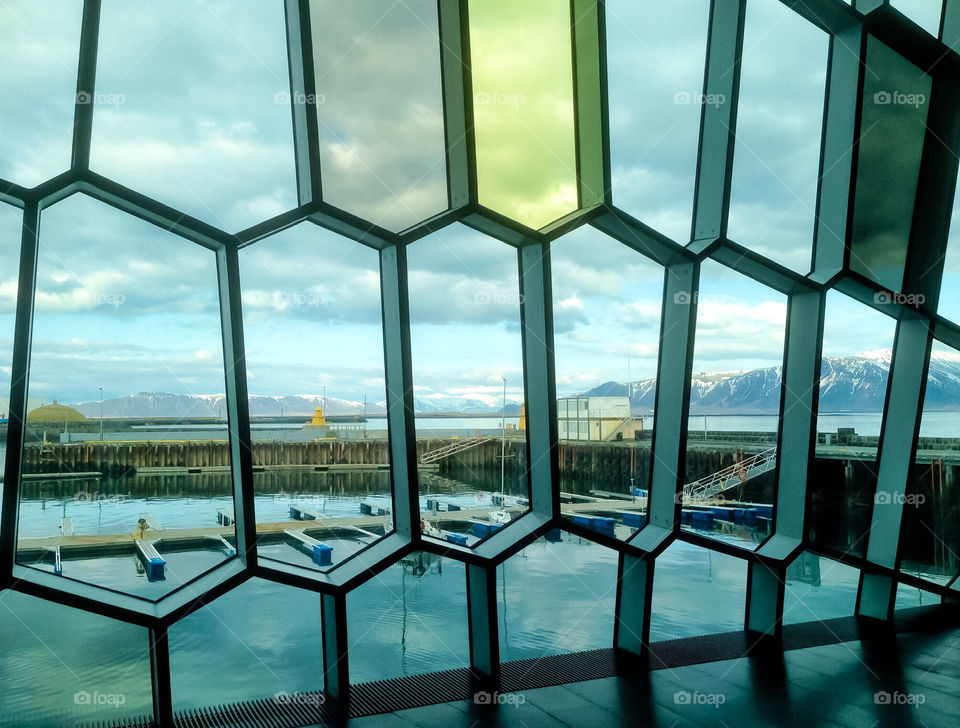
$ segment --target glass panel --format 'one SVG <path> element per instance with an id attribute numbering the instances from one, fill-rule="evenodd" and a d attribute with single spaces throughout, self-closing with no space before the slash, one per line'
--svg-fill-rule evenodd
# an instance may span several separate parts
<path id="1" fill-rule="evenodd" d="M 872 279 L 892 292 L 900 292 L 913 214 L 931 85 L 931 78 L 881 42 L 870 36 L 868 41 L 854 211 L 850 252 L 850 265 L 853 270 Z"/>
<path id="2" fill-rule="evenodd" d="M 421 465 L 420 496 L 426 534 L 471 546 L 529 508 L 529 485 L 527 473 L 523 365 L 520 330 L 520 301 L 517 250 L 459 225 L 447 228 L 408 247 L 411 340 L 417 434 Z"/>
<path id="3" fill-rule="evenodd" d="M 414 552 L 349 593 L 347 597 L 347 616 L 351 682 L 358 683 L 467 667 L 469 660 L 465 566 L 460 562 L 425 552 Z"/>
<path id="4" fill-rule="evenodd" d="M 311 15 L 324 200 L 383 227 L 400 231 L 447 208 L 445 143 L 438 38 L 437 3 L 422 0 L 393 4 L 379 2 L 355 3 L 345 13 L 342 2 L 323 0 L 311 3 Z"/>
<path id="5" fill-rule="evenodd" d="M 280 704 L 314 705 L 324 698 L 310 694 L 323 688 L 321 605 L 319 594 L 253 578 L 170 627 L 169 634 L 172 688 L 175 711 L 256 699 L 269 698 Z"/>
<path id="6" fill-rule="evenodd" d="M 0 5 L 0 66 L 8 71 L 0 76 L 0 95 L 5 101 L 0 107 L 0 178 L 28 187 L 34 186 L 68 169 L 71 163 L 73 126 L 77 80 L 82 3 L 64 3 L 57 0 L 1 0 Z"/>
<path id="7" fill-rule="evenodd" d="M 310 224 L 302 224 L 240 250 L 246 358 L 250 408 L 259 549 L 260 555 L 322 570 L 347 558 L 392 528 L 392 506 L 385 401 L 385 385 L 378 254 L 374 250 Z"/>
<path id="8" fill-rule="evenodd" d="M 877 480 L 877 451 L 885 401 L 888 375 L 896 321 L 836 291 L 829 291 L 826 300 L 818 415 L 816 457 L 807 483 L 808 537 L 820 547 L 862 556 L 866 545 Z"/>
<path id="9" fill-rule="evenodd" d="M 706 0 L 689 0 L 669 3 L 629 0 L 608 0 L 605 4 L 611 164 L 613 201 L 620 208 L 682 244 L 688 242 L 691 228 L 701 112 L 707 26 L 710 3 Z"/>
<path id="10" fill-rule="evenodd" d="M 16 294 L 18 286 L 19 254 L 22 226 L 22 215 L 18 209 L 0 203 L 0 271 L 4 271 L 0 276 L 0 391 L 9 394 L 15 318 Z M 0 511 L 2 511 L 3 470 L 6 454 L 7 422 L 9 414 L 9 396 L 0 396 Z"/>
<path id="11" fill-rule="evenodd" d="M 900 583 L 897 587 L 894 609 L 897 610 L 936 605 L 940 604 L 943 601 L 940 595 L 906 584 Z"/>
<path id="12" fill-rule="evenodd" d="M 891 0 L 891 5 L 912 20 L 929 33 L 935 37 L 939 36 L 940 23 L 943 0 Z"/>
<path id="13" fill-rule="evenodd" d="M 783 623 L 788 624 L 827 620 L 834 618 L 850 616 L 854 613 L 859 580 L 859 570 L 840 562 L 825 558 L 809 551 L 804 551 L 787 567 L 785 587 Z"/>
<path id="14" fill-rule="evenodd" d="M 776 447 L 781 397 L 781 376 L 787 304 L 784 295 L 708 259 L 702 264 L 697 302 L 697 322 L 690 404 L 682 528 L 753 550 L 770 532 L 775 484 Z"/>
<path id="15" fill-rule="evenodd" d="M 960 297 L 954 293 L 960 289 L 960 186 L 958 186 L 955 198 L 944 263 L 944 268 L 940 294 L 938 302 L 938 314 L 954 322 L 960 322 Z"/>
<path id="16" fill-rule="evenodd" d="M 828 291 L 826 300 L 817 427 L 818 431 L 817 458 L 875 461 L 886 394 L 889 367 L 896 327 L 895 320 L 836 291 Z M 826 484 L 817 482 L 810 484 L 814 489 Z"/>
<path id="17" fill-rule="evenodd" d="M 651 453 L 664 268 L 591 227 L 583 226 L 551 244 L 556 371 L 559 419 L 561 492 L 582 496 L 566 507 L 565 517 L 626 539 L 646 522 L 646 498 L 651 468 Z M 592 495 L 611 499 L 609 503 L 590 503 Z M 585 426 L 587 442 L 580 442 L 580 426 Z"/>
<path id="18" fill-rule="evenodd" d="M 901 570 L 942 585 L 946 584 L 960 573 L 960 492 L 955 484 L 960 468 L 960 439 L 958 435 L 960 420 L 960 353 L 936 340 L 933 345 L 925 390 L 917 451 L 904 501 L 904 523 L 901 538 Z"/>
<path id="19" fill-rule="evenodd" d="M 501 661 L 510 661 L 608 647 L 612 644 L 618 563 L 618 553 L 583 538 L 555 529 L 497 567 L 499 637 Z"/>
<path id="20" fill-rule="evenodd" d="M 72 578 L 155 599 L 233 556 L 233 525 L 218 526 L 218 510 L 233 511 L 227 430 L 217 276 L 214 253 L 81 195 L 75 195 L 42 213 L 29 395 L 45 404 L 28 412 L 23 459 L 18 560 Z"/>
<path id="21" fill-rule="evenodd" d="M 3 707 L 0 723 L 5 728 L 59 728 L 66 725 L 92 725 L 100 721 L 112 723 L 152 718 L 152 701 L 148 630 L 8 590 L 0 592 L 0 703 Z"/>
<path id="22" fill-rule="evenodd" d="M 574 115 L 570 4 L 567 0 L 528 0 L 522 3 L 509 0 L 475 0 L 469 3 L 469 22 L 473 100 L 479 203 L 537 230 L 578 208 L 577 172 Z"/>
<path id="23" fill-rule="evenodd" d="M 732 183 L 729 237 L 784 266 L 806 275 L 810 269 L 815 215 L 828 44 L 828 36 L 778 0 L 751 0 L 747 5 L 736 134 L 736 151 Z"/>
<path id="24" fill-rule="evenodd" d="M 650 635 L 650 642 L 740 630 L 744 629 L 744 618 L 747 566 L 743 560 L 681 541 L 675 541 L 657 558 L 654 574 Z"/>
<path id="25" fill-rule="evenodd" d="M 98 52 L 97 97 L 105 100 L 96 106 L 90 166 L 97 172 L 227 231 L 244 228 L 296 206 L 297 201 L 283 2 L 279 0 L 235 6 L 221 3 L 196 4 L 191 0 L 170 0 L 161 4 L 133 4 L 120 0 L 103 1 Z M 236 87 L 242 78 L 243 93 L 225 92 Z"/>

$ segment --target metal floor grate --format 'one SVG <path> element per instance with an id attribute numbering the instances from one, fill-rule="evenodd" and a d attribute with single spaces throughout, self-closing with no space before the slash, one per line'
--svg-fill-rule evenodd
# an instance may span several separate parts
<path id="1" fill-rule="evenodd" d="M 297 694 L 285 703 L 267 699 L 182 711 L 175 715 L 175 728 L 297 728 L 335 722 L 340 711 L 320 692 Z M 470 670 L 463 668 L 454 670 L 363 683 L 353 686 L 346 717 L 354 718 L 455 701 L 472 700 L 479 687 Z M 638 660 L 608 648 L 503 663 L 500 692 L 512 692 L 625 675 L 642 668 Z M 743 657 L 760 646 L 744 632 L 731 632 L 652 643 L 647 668 L 656 670 Z M 860 639 L 872 633 L 872 629 L 852 616 L 823 621 L 783 626 L 783 650 L 793 650 Z M 877 628 L 888 633 L 933 630 L 957 625 L 960 619 L 957 611 L 934 606 L 905 610 L 898 613 L 893 626 Z M 104 722 L 87 724 L 88 728 L 154 728 L 151 720 L 144 718 L 136 722 Z"/>

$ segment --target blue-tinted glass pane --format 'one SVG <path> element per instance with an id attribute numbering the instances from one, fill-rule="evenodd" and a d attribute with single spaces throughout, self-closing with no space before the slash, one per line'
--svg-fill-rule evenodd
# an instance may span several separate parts
<path id="1" fill-rule="evenodd" d="M 64 726 L 149 718 L 152 714 L 152 704 L 148 630 L 4 589 L 0 594 L 0 704 L 0 724 L 6 728 L 60 728 Z"/>
<path id="2" fill-rule="evenodd" d="M 509 661 L 608 647 L 612 644 L 618 555 L 614 551 L 577 536 L 557 530 L 536 541 L 498 567 L 498 616 L 500 628 L 500 660 Z"/>
<path id="3" fill-rule="evenodd" d="M 172 688 L 175 710 L 184 710 L 220 704 L 267 698 L 283 705 L 286 701 L 312 705 L 323 698 L 306 694 L 323 688 L 321 607 L 319 594 L 253 578 L 173 625 L 169 631 Z"/>
<path id="4" fill-rule="evenodd" d="M 0 75 L 0 95 L 5 101 L 0 107 L 0 178 L 28 187 L 32 187 L 68 169 L 70 165 L 79 50 L 82 2 L 64 3 L 57 0 L 3 0 L 0 4 L 0 66 L 8 71 Z"/>
<path id="5" fill-rule="evenodd" d="M 747 5 L 745 28 L 728 235 L 734 240 L 804 275 L 809 271 L 816 204 L 828 36 L 778 0 L 752 0 Z"/>
<path id="6" fill-rule="evenodd" d="M 676 540 L 657 558 L 654 577 L 650 635 L 651 642 L 715 633 L 743 630 L 744 614 L 747 564 L 743 560 Z"/>
<path id="7" fill-rule="evenodd" d="M 278 0 L 240 5 L 173 0 L 159 4 L 133 4 L 120 0 L 103 2 L 97 64 L 97 89 L 91 161 L 93 170 L 224 230 L 240 230 L 297 205 L 283 1 Z"/>
<path id="8" fill-rule="evenodd" d="M 666 3 L 630 0 L 610 0 L 605 5 L 607 43 L 611 162 L 613 201 L 617 206 L 680 243 L 686 243 L 690 235 L 701 108 L 708 14 L 710 3 L 705 0 L 688 0 Z"/>
<path id="9" fill-rule="evenodd" d="M 347 615 L 351 682 L 366 682 L 465 667 L 469 664 L 465 569 L 461 562 L 423 552 L 414 552 L 347 595 Z"/>
<path id="10" fill-rule="evenodd" d="M 859 582 L 859 569 L 820 556 L 812 552 L 806 551 L 801 554 L 787 567 L 783 619 L 784 624 L 820 621 L 853 615 Z"/>

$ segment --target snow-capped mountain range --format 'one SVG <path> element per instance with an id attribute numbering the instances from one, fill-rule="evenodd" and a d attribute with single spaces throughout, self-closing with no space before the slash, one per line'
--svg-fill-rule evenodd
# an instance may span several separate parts
<path id="1" fill-rule="evenodd" d="M 768 414 L 778 412 L 780 397 L 781 367 L 767 367 L 744 372 L 695 373 L 691 389 L 691 414 Z M 820 411 L 826 413 L 857 412 L 881 412 L 885 396 L 891 351 L 866 352 L 859 356 L 823 358 L 821 368 Z M 143 392 L 103 401 L 103 416 L 110 418 L 163 417 L 225 417 L 226 407 L 224 395 L 194 395 Z M 934 353 L 931 358 L 924 409 L 934 411 L 960 411 L 960 357 Z M 252 416 L 311 416 L 324 399 L 321 395 L 253 396 L 249 397 Z M 414 397 L 415 412 L 423 414 L 448 413 L 495 415 L 501 411 L 499 403 L 463 397 L 433 397 Z M 634 414 L 653 413 L 656 379 L 625 383 L 610 381 L 584 392 L 580 396 L 629 396 Z M 357 415 L 384 416 L 385 402 L 359 402 L 327 396 L 325 413 L 332 416 Z M 88 417 L 99 417 L 101 403 L 94 401 L 71 405 Z M 517 416 L 521 403 L 507 400 L 507 416 Z"/>
<path id="2" fill-rule="evenodd" d="M 866 352 L 859 356 L 823 358 L 821 366 L 819 411 L 826 413 L 865 413 L 882 411 L 886 390 L 891 351 Z M 691 414 L 772 414 L 778 411 L 780 399 L 781 367 L 767 367 L 739 373 L 695 374 L 691 385 Z M 931 355 L 924 409 L 934 411 L 960 411 L 960 359 L 952 355 L 937 354 Z M 584 396 L 625 396 L 629 394 L 632 411 L 637 414 L 653 413 L 656 379 L 628 383 L 608 382 L 585 392 Z"/>

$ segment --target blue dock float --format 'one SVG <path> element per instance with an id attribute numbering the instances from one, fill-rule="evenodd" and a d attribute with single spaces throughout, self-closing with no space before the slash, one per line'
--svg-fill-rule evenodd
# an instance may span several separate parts
<path id="1" fill-rule="evenodd" d="M 702 530 L 712 530 L 714 526 L 714 514 L 709 511 L 691 511 L 690 515 L 692 527 Z"/>
<path id="2" fill-rule="evenodd" d="M 692 515 L 693 511 L 689 509 L 684 508 L 681 512 L 681 525 L 692 525 Z"/>
<path id="3" fill-rule="evenodd" d="M 301 531 L 291 530 L 285 530 L 284 534 L 296 541 L 302 547 L 309 550 L 314 563 L 319 566 L 330 566 L 332 563 L 333 548 L 307 535 Z"/>
<path id="4" fill-rule="evenodd" d="M 734 519 L 734 523 L 740 525 L 745 525 L 745 513 L 746 509 L 737 507 L 739 508 L 733 508 Z"/>
<path id="5" fill-rule="evenodd" d="M 456 545 L 465 546 L 467 545 L 467 535 L 447 531 L 443 531 L 443 536 L 445 540 Z"/>
<path id="6" fill-rule="evenodd" d="M 648 490 L 639 488 L 634 488 L 633 493 L 634 497 L 648 497 Z"/>
<path id="7" fill-rule="evenodd" d="M 616 519 L 612 518 L 597 516 L 573 515 L 573 523 L 589 528 L 594 531 L 605 535 L 614 536 L 614 531 Z"/>
<path id="8" fill-rule="evenodd" d="M 473 521 L 473 534 L 479 538 L 485 538 L 501 528 L 504 524 L 480 521 Z"/>
<path id="9" fill-rule="evenodd" d="M 638 512 L 626 511 L 622 511 L 622 520 L 624 525 L 638 528 L 643 526 L 644 519 L 644 514 Z"/>
<path id="10" fill-rule="evenodd" d="M 144 566 L 148 581 L 156 581 L 165 579 L 165 561 L 153 545 L 142 540 L 136 540 L 137 555 Z"/>
<path id="11" fill-rule="evenodd" d="M 744 518 L 743 523 L 747 526 L 758 526 L 758 513 L 756 508 L 744 508 Z"/>

